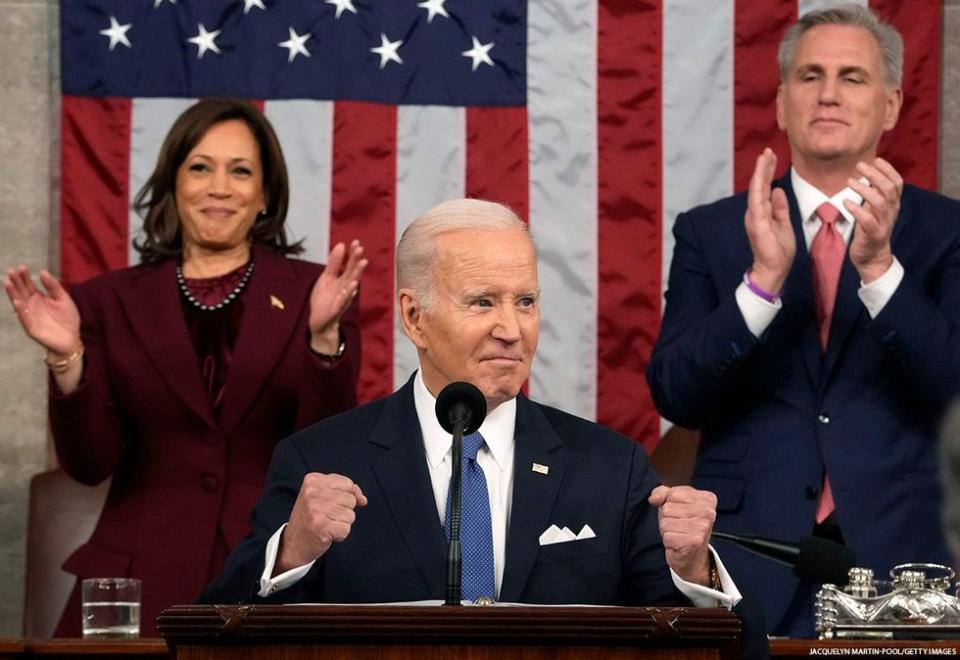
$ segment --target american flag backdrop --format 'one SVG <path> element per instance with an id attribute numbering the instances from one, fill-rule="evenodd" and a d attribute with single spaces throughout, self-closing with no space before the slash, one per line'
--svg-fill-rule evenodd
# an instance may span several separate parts
<path id="1" fill-rule="evenodd" d="M 130 244 L 142 222 L 130 211 L 131 201 L 152 170 L 160 143 L 175 117 L 199 96 L 245 97 L 259 104 L 278 131 L 291 173 L 290 231 L 308 247 L 307 258 L 323 262 L 331 244 L 358 237 L 372 260 L 362 282 L 363 362 L 360 397 L 366 401 L 388 393 L 407 379 L 417 362 L 394 317 L 393 254 L 402 230 L 420 213 L 441 200 L 468 195 L 505 202 L 528 219 L 539 245 L 543 300 L 540 344 L 529 387 L 532 398 L 607 424 L 653 448 L 662 430 L 642 376 L 659 327 L 662 293 L 672 249 L 671 225 L 678 211 L 744 189 L 758 151 L 771 144 L 785 167 L 788 148 L 775 126 L 776 50 L 780 36 L 797 15 L 826 4 L 810 0 L 437 0 L 61 0 L 61 276 L 69 283 L 137 262 Z M 906 41 L 905 104 L 898 127 L 881 150 L 912 183 L 936 188 L 941 0 L 875 0 L 869 3 L 902 31 Z"/>

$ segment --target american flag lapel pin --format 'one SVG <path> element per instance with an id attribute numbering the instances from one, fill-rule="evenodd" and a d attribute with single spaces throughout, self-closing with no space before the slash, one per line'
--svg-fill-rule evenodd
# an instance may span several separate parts
<path id="1" fill-rule="evenodd" d="M 549 466 L 534 462 L 531 468 L 533 472 L 545 475 L 548 475 L 549 471 Z"/>
<path id="2" fill-rule="evenodd" d="M 282 300 L 275 296 L 276 295 L 270 294 L 270 302 L 271 306 L 280 310 L 284 310 L 285 306 Z"/>

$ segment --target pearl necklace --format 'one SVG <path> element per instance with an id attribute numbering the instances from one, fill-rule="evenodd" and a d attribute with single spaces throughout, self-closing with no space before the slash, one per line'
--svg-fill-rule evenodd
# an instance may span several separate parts
<path id="1" fill-rule="evenodd" d="M 254 267 L 254 263 L 252 258 L 238 284 L 235 287 L 225 298 L 215 305 L 206 305 L 197 300 L 192 294 L 187 286 L 182 270 L 182 266 L 178 264 L 176 268 L 176 277 L 181 294 L 194 306 L 204 311 L 212 311 L 221 309 L 225 307 L 235 300 L 242 292 L 246 286 L 252 274 Z"/>

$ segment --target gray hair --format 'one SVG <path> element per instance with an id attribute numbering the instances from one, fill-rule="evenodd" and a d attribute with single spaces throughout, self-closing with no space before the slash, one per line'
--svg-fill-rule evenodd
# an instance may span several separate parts
<path id="1" fill-rule="evenodd" d="M 903 55 L 904 49 L 902 37 L 892 24 L 880 20 L 872 10 L 861 5 L 849 3 L 805 14 L 786 32 L 779 46 L 778 58 L 781 81 L 786 81 L 795 56 L 798 43 L 801 37 L 812 28 L 823 25 L 842 25 L 863 28 L 870 32 L 877 42 L 880 51 L 884 72 L 884 79 L 888 87 L 900 87 L 903 76 Z"/>
<path id="2" fill-rule="evenodd" d="M 939 435 L 940 457 L 940 479 L 943 493 L 941 513 L 944 535 L 955 557 L 960 559 L 960 400 L 956 400 L 949 408 Z"/>
<path id="3" fill-rule="evenodd" d="M 429 308 L 435 301 L 436 292 L 433 271 L 436 254 L 435 238 L 441 234 L 455 231 L 472 230 L 504 231 L 521 230 L 533 241 L 526 224 L 508 207 L 502 204 L 483 200 L 465 198 L 446 201 L 434 206 L 419 217 L 403 232 L 396 250 L 396 271 L 397 287 L 412 289 L 424 308 Z"/>

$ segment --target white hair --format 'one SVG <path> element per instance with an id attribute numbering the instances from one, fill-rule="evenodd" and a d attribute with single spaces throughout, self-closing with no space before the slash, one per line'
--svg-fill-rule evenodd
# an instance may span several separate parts
<path id="1" fill-rule="evenodd" d="M 801 37 L 812 28 L 822 25 L 842 25 L 863 28 L 870 32 L 877 42 L 882 58 L 884 80 L 888 87 L 898 87 L 902 84 L 904 47 L 902 38 L 896 28 L 889 23 L 880 20 L 871 9 L 858 4 L 848 3 L 837 6 L 807 13 L 796 22 L 785 34 L 779 46 L 778 59 L 781 81 L 786 81 L 796 53 L 797 46 Z"/>
<path id="2" fill-rule="evenodd" d="M 435 301 L 436 290 L 433 267 L 437 256 L 435 238 L 444 233 L 467 230 L 502 231 L 520 230 L 526 234 L 536 249 L 527 226 L 513 210 L 503 204 L 477 199 L 464 198 L 446 201 L 434 206 L 419 217 L 403 232 L 396 251 L 396 271 L 397 287 L 411 289 L 415 294 L 422 307 L 429 308 Z"/>

